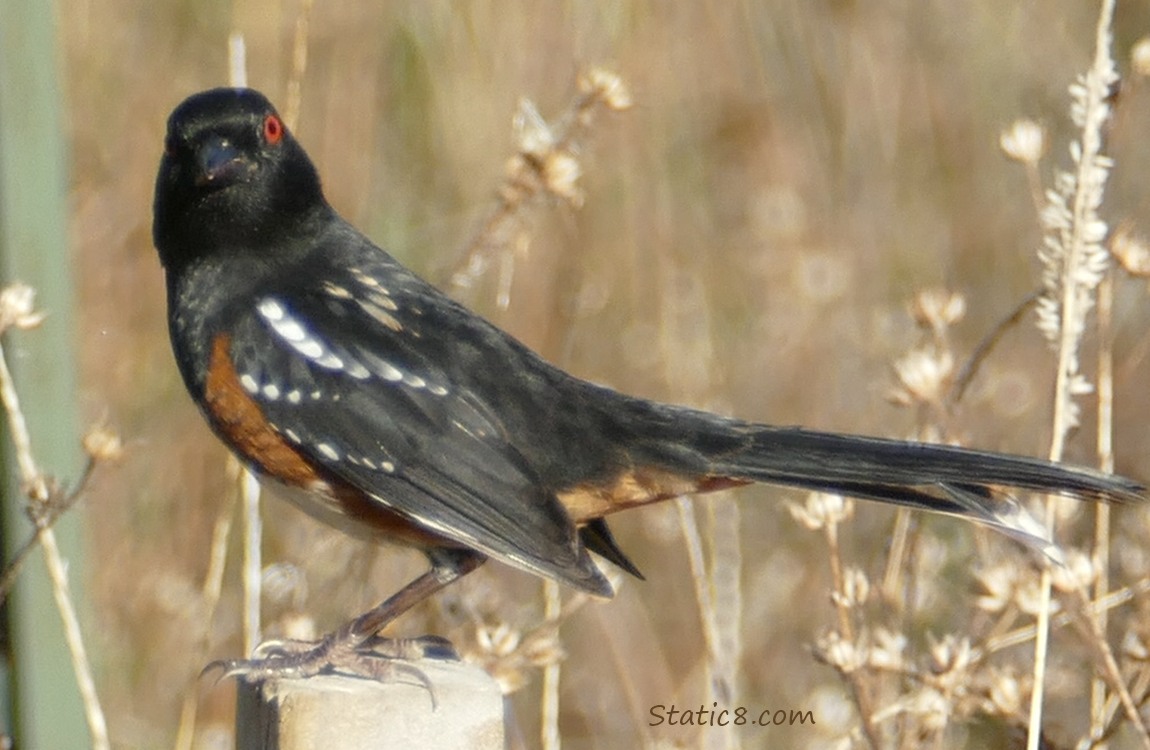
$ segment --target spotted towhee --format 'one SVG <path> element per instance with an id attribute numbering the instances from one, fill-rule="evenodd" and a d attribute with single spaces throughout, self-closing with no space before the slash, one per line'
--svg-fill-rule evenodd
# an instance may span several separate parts
<path id="1" fill-rule="evenodd" d="M 604 519 L 616 511 L 683 495 L 763 481 L 966 516 L 1050 553 L 1042 528 L 996 488 L 1011 487 L 1098 499 L 1132 500 L 1142 487 L 1119 476 L 1027 458 L 942 446 L 775 427 L 635 398 L 578 379 L 545 362 L 513 338 L 419 279 L 336 214 L 323 195 L 315 167 L 267 99 L 251 89 L 215 89 L 191 96 L 170 117 L 154 197 L 154 241 L 166 272 L 171 340 L 182 379 L 213 430 L 256 473 L 279 486 L 301 509 L 356 536 L 405 543 L 426 551 L 433 568 L 391 598 L 306 652 L 272 651 L 264 660 L 230 663 L 231 671 L 257 676 L 316 673 L 363 644 L 394 616 L 491 558 L 602 597 L 613 592 L 588 550 L 637 575 L 638 571 L 616 544 Z"/>

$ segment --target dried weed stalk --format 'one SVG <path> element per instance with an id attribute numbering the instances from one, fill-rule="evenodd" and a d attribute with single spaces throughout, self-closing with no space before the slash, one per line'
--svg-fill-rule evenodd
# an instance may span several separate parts
<path id="1" fill-rule="evenodd" d="M 838 539 L 838 525 L 850 517 L 850 506 L 835 496 L 811 494 L 805 506 L 791 506 L 793 516 L 803 527 L 824 532 L 829 550 L 837 627 L 817 639 L 816 656 L 836 669 L 848 685 L 862 721 L 862 737 L 873 747 L 943 746 L 949 725 L 993 716 L 1020 730 L 1028 721 L 1024 703 L 1034 683 L 1022 677 L 1022 667 L 991 658 L 1036 637 L 1037 626 L 1019 627 L 1019 621 L 1050 609 L 1044 602 L 1044 576 L 1008 546 L 999 560 L 985 564 L 975 573 L 976 611 L 966 625 L 940 637 L 929 635 L 926 649 L 917 649 L 903 631 L 919 590 L 932 584 L 917 577 L 912 549 L 921 549 L 926 541 L 910 537 L 910 513 L 898 514 L 881 590 L 883 610 L 864 618 L 870 588 L 867 576 L 844 562 Z M 1022 304 L 981 344 L 965 366 L 957 369 L 948 331 L 963 317 L 966 308 L 963 296 L 937 288 L 916 294 L 909 311 L 923 333 L 922 340 L 894 364 L 895 384 L 889 394 L 892 403 L 916 410 L 920 422 L 918 438 L 949 441 L 948 423 L 963 391 L 1003 329 L 1014 322 L 1028 306 Z M 1082 553 L 1070 549 L 1066 566 L 1052 573 L 1053 586 L 1063 597 L 1054 626 L 1073 625 L 1091 651 L 1099 678 L 1114 697 L 1108 705 L 1111 719 L 1118 705 L 1139 729 L 1131 693 L 1123 684 L 1118 664 L 1097 625 L 1099 614 L 1136 596 L 1131 589 L 1095 605 L 1084 594 L 1098 578 L 1098 566 Z"/>
<path id="2" fill-rule="evenodd" d="M 56 479 L 42 472 L 33 454 L 29 431 L 4 351 L 0 345 L 0 397 L 6 414 L 26 502 L 26 511 L 35 528 L 35 539 L 43 551 L 56 605 L 62 619 L 66 644 L 69 650 L 93 748 L 104 750 L 110 747 L 107 724 L 95 687 L 91 667 L 67 577 L 66 564 L 60 552 L 52 526 L 62 513 L 74 505 L 84 491 L 97 462 L 117 458 L 122 450 L 119 439 L 105 428 L 95 428 L 81 441 L 89 460 L 75 489 L 67 492 Z M 8 331 L 35 328 L 44 316 L 33 309 L 34 291 L 23 284 L 13 284 L 0 292 L 0 336 Z M 31 542 L 24 544 L 4 573 L 3 594 L 7 593 L 16 572 L 31 546 Z"/>
<path id="3" fill-rule="evenodd" d="M 547 123 L 531 100 L 522 98 L 513 122 L 518 151 L 506 164 L 504 181 L 497 193 L 497 204 L 467 248 L 463 259 L 450 278 L 450 290 L 456 292 L 471 288 L 486 272 L 496 257 L 500 258 L 497 304 L 503 311 L 509 306 L 515 254 L 525 252 L 529 238 L 527 206 L 539 198 L 552 197 L 577 207 L 582 204 L 583 194 L 578 184 L 582 171 L 579 155 L 580 139 L 588 132 L 600 110 L 623 111 L 632 105 L 631 94 L 620 77 L 607 69 L 594 67 L 581 74 L 577 82 L 579 94 L 561 117 L 555 123 Z"/>
<path id="4" fill-rule="evenodd" d="M 1040 217 L 1045 234 L 1040 254 L 1044 292 L 1038 303 L 1039 328 L 1057 350 L 1052 435 L 1049 457 L 1060 461 L 1069 432 L 1079 424 L 1079 407 L 1075 398 L 1093 391 L 1081 368 L 1079 353 L 1089 314 L 1095 304 L 1097 289 L 1108 267 L 1109 256 L 1103 243 L 1109 229 L 1099 212 L 1112 160 L 1103 153 L 1105 130 L 1112 115 L 1111 100 L 1119 78 L 1111 54 L 1114 1 L 1103 0 L 1096 29 L 1095 52 L 1091 68 L 1070 87 L 1072 120 L 1082 133 L 1070 146 L 1072 169 L 1057 171 Z M 1043 569 L 1035 647 L 1034 684 L 1029 713 L 1028 750 L 1037 750 L 1041 742 L 1044 683 L 1048 653 L 1049 623 L 1053 570 Z M 1150 738 L 1127 692 L 1098 622 L 1091 620 L 1094 637 L 1087 639 L 1104 661 L 1107 676 L 1148 747 Z M 1053 533 L 1057 500 L 1050 496 L 1046 503 L 1046 526 Z M 1084 603 L 1086 594 L 1076 588 Z"/>

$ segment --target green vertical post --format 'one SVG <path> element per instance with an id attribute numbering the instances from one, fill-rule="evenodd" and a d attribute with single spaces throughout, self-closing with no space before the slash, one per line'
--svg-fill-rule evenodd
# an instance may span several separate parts
<path id="1" fill-rule="evenodd" d="M 81 463 L 75 406 L 75 380 L 73 296 L 67 240 L 67 154 L 63 126 L 61 86 L 53 2 L 42 0 L 0 0 L 0 283 L 22 280 L 37 290 L 37 308 L 48 314 L 41 329 L 13 333 L 5 345 L 29 427 L 35 454 L 43 470 L 66 482 L 77 477 Z M 10 599 L 8 624 L 12 660 L 8 663 L 6 731 L 15 733 L 19 748 L 82 748 L 90 744 L 61 624 L 41 555 L 36 552 L 22 572 Z M 11 550 L 26 538 L 32 529 L 23 512 L 18 478 L 10 460 L 1 498 L 5 549 Z M 55 527 L 74 593 L 83 589 L 79 518 L 75 509 Z"/>

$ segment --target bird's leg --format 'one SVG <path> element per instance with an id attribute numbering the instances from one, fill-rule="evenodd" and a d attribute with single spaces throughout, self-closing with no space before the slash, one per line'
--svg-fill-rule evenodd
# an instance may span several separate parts
<path id="1" fill-rule="evenodd" d="M 375 679 L 387 679 L 398 671 L 414 675 L 427 687 L 427 682 L 422 672 L 403 662 L 426 656 L 455 658 L 454 650 L 446 640 L 434 636 L 412 639 L 386 639 L 376 636 L 379 630 L 423 600 L 480 566 L 487 558 L 474 551 L 458 549 L 436 549 L 428 553 L 433 567 L 378 606 L 347 623 L 317 642 L 295 641 L 270 641 L 258 646 L 254 659 L 218 661 L 208 665 L 203 672 L 222 670 L 222 678 L 235 676 L 253 682 L 274 678 L 303 678 L 323 673 L 338 673 Z"/>

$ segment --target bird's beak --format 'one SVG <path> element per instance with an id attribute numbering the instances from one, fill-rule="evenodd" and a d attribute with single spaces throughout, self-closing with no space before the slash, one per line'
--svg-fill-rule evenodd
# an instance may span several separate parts
<path id="1" fill-rule="evenodd" d="M 226 138 L 210 137 L 199 147 L 196 154 L 198 170 L 196 176 L 196 185 L 201 186 L 214 186 L 221 187 L 238 181 L 250 173 L 255 165 Z"/>

